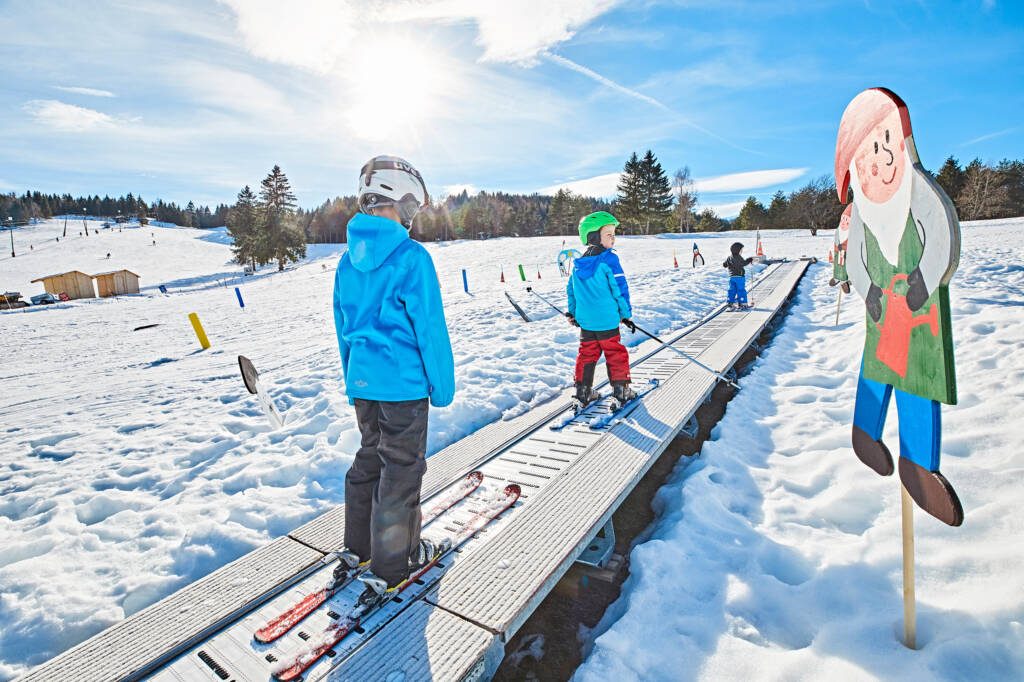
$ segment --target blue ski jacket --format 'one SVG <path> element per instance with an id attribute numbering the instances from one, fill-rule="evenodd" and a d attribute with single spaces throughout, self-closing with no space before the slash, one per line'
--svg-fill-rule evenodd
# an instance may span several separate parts
<path id="1" fill-rule="evenodd" d="M 389 219 L 358 213 L 347 223 L 348 249 L 342 256 L 336 271 L 333 301 L 334 317 L 347 396 L 352 404 L 356 398 L 381 401 L 404 401 L 428 397 L 434 407 L 445 407 L 453 401 L 455 389 L 454 363 L 437 274 L 430 255 L 422 245 L 411 239 L 403 225 Z"/>
<path id="2" fill-rule="evenodd" d="M 631 307 L 627 282 L 618 257 L 610 248 L 597 255 L 578 258 L 574 261 L 574 269 L 567 286 L 568 308 L 570 313 L 584 330 L 603 331 L 617 329 L 622 319 L 631 317 Z"/>

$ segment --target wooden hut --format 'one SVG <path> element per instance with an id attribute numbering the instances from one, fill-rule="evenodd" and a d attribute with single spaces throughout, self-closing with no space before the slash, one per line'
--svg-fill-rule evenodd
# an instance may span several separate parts
<path id="1" fill-rule="evenodd" d="M 96 298 L 91 276 L 76 270 L 42 277 L 32 280 L 33 283 L 42 282 L 46 292 L 59 297 L 62 293 L 67 295 L 67 299 Z"/>
<path id="2" fill-rule="evenodd" d="M 139 293 L 139 275 L 127 270 L 126 269 L 97 274 L 93 276 L 96 282 L 96 289 L 100 297 L 105 297 L 128 294 L 135 294 Z"/>

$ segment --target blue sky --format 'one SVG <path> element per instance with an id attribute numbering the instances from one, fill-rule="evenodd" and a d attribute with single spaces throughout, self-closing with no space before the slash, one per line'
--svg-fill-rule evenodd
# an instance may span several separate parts
<path id="1" fill-rule="evenodd" d="M 305 207 L 336 195 L 353 193 L 360 164 L 377 153 L 402 154 L 420 168 L 435 196 L 463 187 L 529 192 L 565 185 L 597 195 L 609 192 L 628 154 L 652 148 L 669 172 L 686 164 L 697 179 L 701 202 L 729 217 L 749 193 L 767 199 L 777 189 L 790 190 L 831 171 L 836 125 L 847 102 L 866 86 L 886 85 L 908 102 L 923 163 L 935 169 L 947 155 L 993 161 L 1024 156 L 1024 3 L 995 0 L 962 2 L 823 2 L 497 0 L 266 2 L 262 0 L 102 0 L 86 3 L 37 1 L 0 3 L 0 191 L 136 194 L 175 201 L 230 202 L 243 184 L 256 185 L 275 162 L 283 166 Z"/>

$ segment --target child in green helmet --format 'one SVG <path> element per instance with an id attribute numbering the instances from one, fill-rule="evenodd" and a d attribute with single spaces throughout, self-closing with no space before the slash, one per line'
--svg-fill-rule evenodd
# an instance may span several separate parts
<path id="1" fill-rule="evenodd" d="M 600 211 L 585 216 L 578 225 L 581 242 L 588 247 L 583 256 L 575 260 L 574 269 L 567 286 L 569 322 L 581 327 L 580 344 L 575 371 L 576 407 L 579 411 L 599 396 L 592 388 L 597 361 L 604 353 L 614 399 L 620 406 L 637 395 L 630 387 L 630 369 L 628 352 L 620 341 L 619 324 L 623 324 L 633 332 L 635 327 L 631 320 L 631 308 L 628 286 L 619 259 L 612 249 L 615 241 L 615 230 L 620 222 L 608 212 Z"/>

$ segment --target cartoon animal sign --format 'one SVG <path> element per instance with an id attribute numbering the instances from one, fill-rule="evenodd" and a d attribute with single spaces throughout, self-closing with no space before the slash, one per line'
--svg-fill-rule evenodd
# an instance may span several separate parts
<path id="1" fill-rule="evenodd" d="M 835 159 L 836 185 L 840 201 L 845 204 L 852 189 L 853 200 L 845 260 L 833 262 L 837 282 L 843 263 L 850 282 L 866 303 L 866 338 L 853 419 L 852 444 L 858 458 L 882 476 L 894 473 L 892 455 L 881 438 L 890 399 L 895 392 L 900 444 L 899 473 L 902 484 L 918 506 L 949 525 L 959 526 L 964 514 L 956 492 L 940 471 L 940 403 L 957 404 L 948 284 L 959 264 L 960 232 L 956 211 L 950 199 L 921 165 L 912 132 L 908 108 L 901 98 L 885 88 L 875 88 L 859 93 L 845 109 L 838 131 Z"/>

